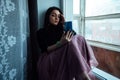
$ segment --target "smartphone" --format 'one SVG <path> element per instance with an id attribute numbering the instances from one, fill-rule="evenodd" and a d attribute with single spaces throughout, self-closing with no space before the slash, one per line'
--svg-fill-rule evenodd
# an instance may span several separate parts
<path id="1" fill-rule="evenodd" d="M 72 30 L 72 21 L 68 21 L 64 23 L 64 29 L 65 31 Z"/>
<path id="2" fill-rule="evenodd" d="M 74 34 L 75 36 L 76 32 L 72 29 L 72 21 L 68 21 L 64 23 L 64 29 L 67 34 L 67 31 L 72 31 Z"/>

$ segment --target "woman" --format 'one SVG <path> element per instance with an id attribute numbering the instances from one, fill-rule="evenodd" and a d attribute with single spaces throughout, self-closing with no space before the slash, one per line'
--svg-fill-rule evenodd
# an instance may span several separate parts
<path id="1" fill-rule="evenodd" d="M 93 52 L 91 48 L 86 42 L 84 38 L 85 37 L 83 37 L 79 35 L 74 35 L 74 31 L 69 31 L 65 32 L 64 29 L 64 19 L 62 11 L 59 8 L 55 7 L 50 7 L 47 11 L 45 15 L 44 26 L 43 28 L 37 31 L 37 36 L 39 45 L 42 53 L 40 57 L 39 56 L 38 65 L 38 72 L 39 80 L 95 80 L 95 77 L 92 75 L 91 70 L 91 66 L 97 66 L 97 62 L 93 54 Z"/>

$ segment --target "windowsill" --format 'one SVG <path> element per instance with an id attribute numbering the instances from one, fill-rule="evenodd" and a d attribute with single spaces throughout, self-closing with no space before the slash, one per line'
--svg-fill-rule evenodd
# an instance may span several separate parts
<path id="1" fill-rule="evenodd" d="M 98 78 L 101 80 L 120 80 L 120 79 L 110 74 L 99 69 L 94 67 L 92 70 L 93 72 L 96 76 Z"/>
<path id="2" fill-rule="evenodd" d="M 93 46 L 104 48 L 110 50 L 120 52 L 120 46 L 107 44 L 94 41 L 87 40 L 88 44 L 89 44 Z"/>

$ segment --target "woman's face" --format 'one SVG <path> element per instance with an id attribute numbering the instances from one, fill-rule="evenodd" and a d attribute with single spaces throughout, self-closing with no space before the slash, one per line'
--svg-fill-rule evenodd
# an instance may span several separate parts
<path id="1" fill-rule="evenodd" d="M 56 24 L 57 26 L 60 20 L 60 12 L 57 10 L 53 10 L 50 15 L 49 18 L 50 23 L 56 26 Z"/>

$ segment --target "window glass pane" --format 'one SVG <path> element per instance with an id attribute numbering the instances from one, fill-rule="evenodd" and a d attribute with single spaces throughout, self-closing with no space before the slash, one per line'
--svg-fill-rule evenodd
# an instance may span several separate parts
<path id="1" fill-rule="evenodd" d="M 73 14 L 80 14 L 80 0 L 73 0 Z"/>
<path id="2" fill-rule="evenodd" d="M 120 45 L 120 19 L 106 19 L 104 20 L 89 20 L 85 22 L 86 27 L 85 28 L 86 31 L 85 32 L 86 36 L 85 34 L 86 39 L 97 41 L 98 41 L 110 44 Z"/>
<path id="3" fill-rule="evenodd" d="M 78 35 L 79 32 L 80 27 L 79 29 L 79 27 L 78 20 L 73 20 L 73 29 Z"/>
<path id="4" fill-rule="evenodd" d="M 120 0 L 86 0 L 86 10 L 85 15 L 88 16 L 93 16 L 102 15 L 114 13 L 120 13 Z"/>

